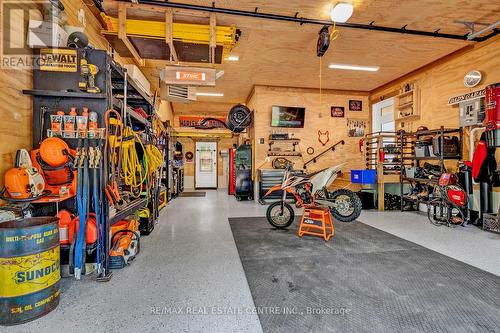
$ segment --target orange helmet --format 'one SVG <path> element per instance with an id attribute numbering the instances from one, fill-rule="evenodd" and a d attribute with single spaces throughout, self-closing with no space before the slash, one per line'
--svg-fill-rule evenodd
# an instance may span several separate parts
<path id="1" fill-rule="evenodd" d="M 65 141 L 59 138 L 55 137 L 50 137 L 52 138 L 47 138 L 41 143 L 39 152 L 42 160 L 49 165 L 53 167 L 58 167 L 63 165 L 68 162 L 69 147 Z"/>

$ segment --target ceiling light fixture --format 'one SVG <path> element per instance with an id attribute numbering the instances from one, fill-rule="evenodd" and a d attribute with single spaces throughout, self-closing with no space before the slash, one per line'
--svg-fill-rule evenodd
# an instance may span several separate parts
<path id="1" fill-rule="evenodd" d="M 197 96 L 214 97 L 222 97 L 225 95 L 222 93 L 211 93 L 201 92 L 197 92 L 196 94 Z"/>
<path id="2" fill-rule="evenodd" d="M 330 10 L 330 16 L 332 21 L 340 23 L 345 23 L 352 16 L 353 12 L 353 7 L 352 3 L 340 2 L 333 5 L 332 6 Z"/>
<path id="3" fill-rule="evenodd" d="M 219 70 L 221 71 L 216 72 L 216 80 L 220 78 L 224 75 L 225 72 L 223 70 Z"/>
<path id="4" fill-rule="evenodd" d="M 235 61 L 233 62 L 239 61 L 239 56 L 237 55 L 231 55 L 227 57 L 227 61 Z"/>
<path id="5" fill-rule="evenodd" d="M 329 65 L 329 68 L 334 69 L 350 70 L 359 71 L 364 71 L 375 72 L 379 70 L 381 68 L 378 66 L 364 66 L 356 65 L 338 64 L 333 64 Z"/>

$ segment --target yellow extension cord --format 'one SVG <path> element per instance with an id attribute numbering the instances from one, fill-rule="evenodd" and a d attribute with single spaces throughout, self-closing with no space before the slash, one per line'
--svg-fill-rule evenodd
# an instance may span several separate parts
<path id="1" fill-rule="evenodd" d="M 159 169 L 163 162 L 163 155 L 157 147 L 153 145 L 144 145 L 137 134 L 129 127 L 126 127 L 123 132 L 122 155 L 122 172 L 121 176 L 124 181 L 125 185 L 130 186 L 133 197 L 139 197 L 143 186 L 148 176 Z M 143 158 L 145 162 L 145 170 L 137 154 L 135 143 L 137 142 L 140 144 L 144 154 Z"/>
<path id="2" fill-rule="evenodd" d="M 163 156 L 159 149 L 156 146 L 152 145 L 146 145 L 145 150 L 148 162 L 149 170 L 150 173 L 157 171 L 162 166 L 163 160 Z"/>
<path id="3" fill-rule="evenodd" d="M 121 177 L 124 181 L 125 185 L 130 186 L 133 197 L 139 197 L 144 183 L 146 180 L 148 174 L 143 168 L 142 164 L 138 157 L 135 145 L 136 140 L 133 139 L 137 138 L 143 150 L 146 151 L 139 137 L 130 127 L 126 127 L 123 132 L 122 155 L 122 169 Z M 148 164 L 147 155 L 144 155 L 146 169 Z"/>

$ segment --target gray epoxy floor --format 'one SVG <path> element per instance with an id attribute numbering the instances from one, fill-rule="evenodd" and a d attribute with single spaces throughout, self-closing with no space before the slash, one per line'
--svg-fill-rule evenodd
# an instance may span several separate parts
<path id="1" fill-rule="evenodd" d="M 364 211 L 359 220 L 366 224 L 387 232 L 453 258 L 494 274 L 500 276 L 500 234 L 486 232 L 475 226 L 458 227 L 434 226 L 428 220 L 426 215 L 410 212 L 404 212 L 396 211 L 390 212 Z"/>
<path id="2" fill-rule="evenodd" d="M 179 198 L 172 201 L 163 212 L 154 232 L 150 236 L 142 238 L 142 253 L 132 265 L 120 271 L 115 271 L 113 279 L 108 283 L 97 283 L 91 280 L 81 281 L 64 279 L 60 305 L 55 311 L 31 323 L 8 328 L 0 327 L 0 332 L 120 332 L 262 332 L 257 314 L 253 313 L 254 304 L 228 222 L 229 217 L 265 216 L 265 207 L 255 202 L 239 202 L 222 191 L 207 191 L 207 196 L 200 198 Z M 363 212 L 359 220 L 370 225 L 493 273 L 500 276 L 500 264 L 498 255 L 491 255 L 500 253 L 500 236 L 482 231 L 474 227 L 455 229 L 435 227 L 426 222 L 426 218 L 412 213 L 379 212 Z"/>

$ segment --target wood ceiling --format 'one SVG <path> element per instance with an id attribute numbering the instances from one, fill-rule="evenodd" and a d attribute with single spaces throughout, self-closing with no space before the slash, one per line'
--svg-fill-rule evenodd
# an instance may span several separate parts
<path id="1" fill-rule="evenodd" d="M 225 93 L 223 98 L 199 98 L 201 102 L 216 102 L 223 106 L 227 103 L 245 102 L 254 85 L 270 85 L 296 87 L 318 88 L 320 63 L 315 51 L 318 32 L 321 27 L 317 25 L 307 25 L 217 14 L 217 25 L 234 25 L 242 30 L 242 37 L 232 53 L 240 57 L 239 62 L 227 62 L 217 68 L 225 71 L 224 76 L 218 80 L 216 88 L 203 88 L 198 91 Z M 449 54 L 470 44 L 469 42 L 378 32 L 340 28 L 340 36 L 333 43 L 322 61 L 323 75 L 322 88 L 331 89 L 369 91 Z M 354 14 L 348 22 L 368 24 L 373 21 L 377 24 L 397 28 L 407 25 L 408 29 L 434 31 L 438 29 L 443 33 L 466 34 L 468 29 L 455 21 L 468 21 L 484 23 L 492 23 L 500 20 L 500 2 L 488 0 L 465 1 L 461 0 L 354 0 Z M 313 1 L 295 0 L 226 0 L 214 2 L 217 7 L 254 11 L 257 6 L 261 12 L 293 16 L 297 11 L 299 17 L 328 19 L 328 10 L 332 1 L 324 0 Z M 380 66 L 380 71 L 373 73 L 327 69 L 329 63 L 343 63 L 361 65 Z M 143 70 L 155 86 L 158 82 L 159 70 L 166 64 L 160 61 L 147 61 Z M 164 14 L 134 10 L 129 13 L 129 17 L 154 20 L 163 20 Z M 196 11 L 196 18 L 186 16 L 175 10 L 174 21 L 209 22 Z M 108 14 L 116 16 L 116 1 L 105 0 L 104 7 Z M 211 6 L 212 0 L 175 0 L 175 2 Z M 202 109 L 207 103 L 192 103 L 190 109 Z"/>

